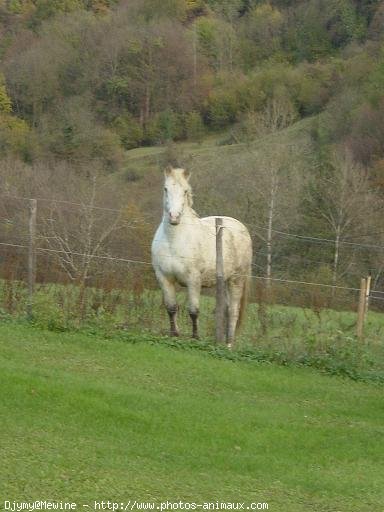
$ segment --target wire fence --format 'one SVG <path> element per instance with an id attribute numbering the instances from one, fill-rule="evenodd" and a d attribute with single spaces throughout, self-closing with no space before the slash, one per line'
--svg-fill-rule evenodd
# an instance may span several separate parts
<path id="1" fill-rule="evenodd" d="M 35 217 L 31 216 L 31 198 L 2 195 L 0 210 L 0 249 L 1 309 L 8 314 L 22 314 L 30 309 L 35 317 L 44 317 L 45 321 L 64 326 L 72 322 L 106 319 L 123 328 L 135 326 L 165 332 L 167 328 L 161 297 L 152 269 L 150 250 L 153 234 L 159 219 L 154 216 L 135 216 L 132 211 L 59 199 L 37 198 L 37 211 Z M 335 328 L 354 329 L 361 290 L 361 273 L 351 271 L 355 261 L 343 273 L 349 276 L 349 283 L 323 282 L 299 276 L 297 270 L 306 264 L 320 266 L 330 262 L 301 255 L 291 256 L 284 254 L 276 255 L 271 276 L 265 276 L 265 265 L 262 261 L 263 251 L 256 252 L 256 258 L 252 265 L 250 301 L 251 305 L 248 323 L 248 334 L 255 330 L 251 326 L 258 325 L 258 331 L 266 331 L 279 317 L 289 324 L 293 317 L 321 319 L 338 312 L 351 319 L 345 324 L 327 320 Z M 206 334 L 212 335 L 214 331 L 214 300 L 210 291 L 202 299 L 205 316 L 202 320 Z M 329 246 L 335 240 L 274 230 L 275 236 Z M 376 279 L 375 285 L 365 300 L 371 302 L 373 308 L 380 312 L 384 307 L 384 291 L 376 287 L 380 280 Z M 383 251 L 383 246 L 345 239 L 340 242 L 346 247 Z M 266 230 L 265 226 L 254 224 L 248 227 L 256 245 L 255 230 Z M 185 298 L 181 297 L 182 310 L 186 308 Z M 377 321 L 375 329 L 381 330 L 381 323 Z M 293 262 L 295 272 L 286 263 Z M 216 238 L 214 228 L 209 237 Z M 371 269 L 381 273 L 381 268 Z"/>

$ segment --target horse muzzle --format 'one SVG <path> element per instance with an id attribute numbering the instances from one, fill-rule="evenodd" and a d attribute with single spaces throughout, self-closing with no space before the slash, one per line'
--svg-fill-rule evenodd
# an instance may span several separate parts
<path id="1" fill-rule="evenodd" d="M 177 215 L 169 214 L 169 223 L 172 225 L 178 225 L 180 222 L 181 215 L 179 214 Z"/>

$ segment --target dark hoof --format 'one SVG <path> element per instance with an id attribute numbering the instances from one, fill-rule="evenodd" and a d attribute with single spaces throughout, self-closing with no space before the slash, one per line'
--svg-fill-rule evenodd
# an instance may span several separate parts
<path id="1" fill-rule="evenodd" d="M 192 338 L 196 340 L 200 340 L 200 336 L 197 334 L 192 334 Z"/>
<path id="2" fill-rule="evenodd" d="M 179 337 L 179 335 L 180 335 L 178 331 L 171 331 L 170 334 L 171 337 Z"/>

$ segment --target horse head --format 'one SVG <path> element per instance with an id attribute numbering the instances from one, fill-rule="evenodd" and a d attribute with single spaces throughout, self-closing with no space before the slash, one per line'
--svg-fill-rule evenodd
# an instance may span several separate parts
<path id="1" fill-rule="evenodd" d="M 164 198 L 163 200 L 164 212 L 170 224 L 174 225 L 178 225 L 185 210 L 187 208 L 192 206 L 192 194 L 189 182 L 190 174 L 186 169 L 167 167 L 164 173 L 165 180 L 164 185 Z"/>

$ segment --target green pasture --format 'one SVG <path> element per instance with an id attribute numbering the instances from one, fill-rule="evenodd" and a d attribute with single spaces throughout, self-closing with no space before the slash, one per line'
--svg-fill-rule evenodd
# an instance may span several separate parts
<path id="1" fill-rule="evenodd" d="M 274 362 L 284 365 L 310 366 L 331 374 L 346 376 L 356 380 L 384 382 L 384 313 L 372 311 L 368 313 L 363 341 L 356 338 L 356 312 L 352 310 L 315 309 L 275 304 L 261 304 L 254 302 L 249 304 L 244 324 L 239 334 L 235 352 L 256 360 Z M 146 289 L 139 293 L 116 289 L 108 292 L 94 288 L 87 288 L 85 317 L 80 319 L 78 303 L 78 287 L 70 285 L 47 284 L 38 286 L 34 298 L 32 325 L 53 331 L 85 331 L 106 336 L 121 336 L 134 332 L 162 335 L 167 335 L 169 331 L 168 316 L 162 303 L 161 293 L 157 290 Z M 26 286 L 20 282 L 13 282 L 11 292 L 4 281 L 0 287 L 0 304 L 4 305 L 0 312 L 0 318 L 26 319 Z M 200 313 L 200 335 L 204 343 L 212 343 L 215 331 L 214 318 L 214 297 L 202 295 Z M 186 295 L 182 290 L 177 296 L 180 305 L 179 322 L 182 341 L 191 335 L 191 324 L 187 310 Z"/>
<path id="2" fill-rule="evenodd" d="M 214 358 L 198 349 L 181 350 L 179 345 L 172 347 L 167 338 L 148 335 L 127 335 L 124 339 L 74 332 L 52 332 L 12 321 L 3 321 L 0 326 L 1 399 L 0 404 L 0 499 L 13 501 L 45 499 L 75 501 L 81 506 L 97 500 L 127 501 L 132 500 L 161 500 L 267 502 L 271 511 L 380 511 L 384 505 L 383 387 L 319 374 L 313 370 Z"/>

